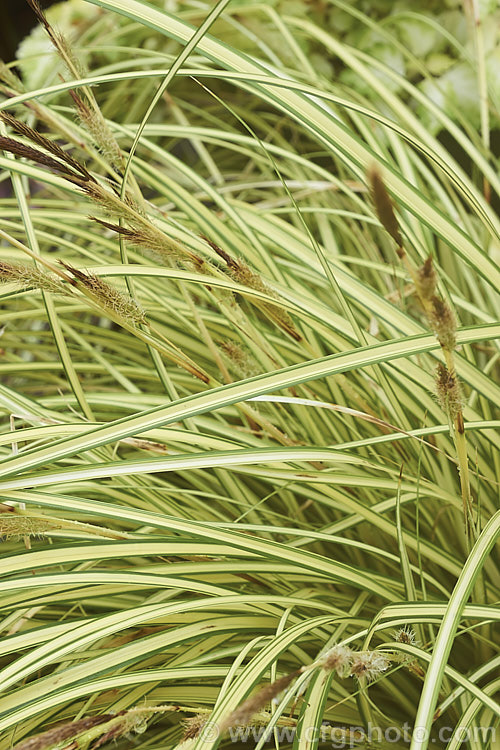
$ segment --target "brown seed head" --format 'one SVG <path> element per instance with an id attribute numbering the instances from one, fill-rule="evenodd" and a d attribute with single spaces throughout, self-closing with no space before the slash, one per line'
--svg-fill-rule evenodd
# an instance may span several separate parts
<path id="1" fill-rule="evenodd" d="M 393 636 L 395 641 L 406 644 L 415 645 L 417 641 L 415 633 L 410 627 L 404 627 L 394 632 Z"/>
<path id="2" fill-rule="evenodd" d="M 207 237 L 201 234 L 201 238 L 222 258 L 226 263 L 229 268 L 237 268 L 238 264 L 228 253 L 221 248 L 214 242 Z"/>
<path id="3" fill-rule="evenodd" d="M 284 690 L 298 675 L 300 671 L 295 671 L 263 687 L 253 696 L 245 701 L 228 716 L 221 723 L 219 727 L 221 734 L 229 728 L 233 726 L 239 726 L 247 724 L 257 712 L 258 712 Z"/>
<path id="4" fill-rule="evenodd" d="M 80 719 L 76 721 L 57 726 L 43 733 L 27 739 L 14 746 L 13 750 L 41 750 L 60 744 L 76 735 L 113 718 L 112 714 L 107 715 L 88 717 Z"/>
<path id="5" fill-rule="evenodd" d="M 433 296 L 435 292 L 437 281 L 437 276 L 433 264 L 432 256 L 429 255 L 424 264 L 418 269 L 417 276 L 418 279 L 417 284 L 418 288 L 417 291 L 422 298 L 429 301 Z"/>
<path id="6" fill-rule="evenodd" d="M 364 678 L 369 682 L 373 681 L 380 676 L 383 672 L 387 670 L 390 665 L 389 659 L 383 654 L 377 651 L 367 651 L 365 652 L 357 652 L 353 655 L 353 659 L 351 665 L 351 675 L 359 679 Z"/>
<path id="7" fill-rule="evenodd" d="M 99 304 L 116 314 L 120 318 L 133 325 L 139 325 L 146 323 L 146 317 L 144 312 L 133 298 L 112 286 L 99 277 L 91 273 L 85 273 L 61 261 L 59 262 L 86 288 L 88 289 Z"/>
<path id="8" fill-rule="evenodd" d="M 57 143 L 50 140 L 10 114 L 2 110 L 0 117 L 10 128 L 19 134 L 35 143 L 70 166 L 86 180 L 94 180 L 83 165 L 64 151 Z"/>
<path id="9" fill-rule="evenodd" d="M 77 175 L 65 164 L 46 154 L 41 151 L 14 139 L 0 135 L 0 149 L 4 150 L 18 156 L 26 158 L 48 168 L 52 171 L 75 184 L 80 185 L 84 184 L 86 179 L 81 174 Z"/>
<path id="10" fill-rule="evenodd" d="M 435 389 L 438 402 L 444 412 L 448 415 L 449 419 L 453 422 L 461 412 L 463 407 L 463 400 L 460 385 L 457 379 L 444 365 L 440 363 L 437 368 L 436 374 Z"/>
<path id="11" fill-rule="evenodd" d="M 399 223 L 395 214 L 393 203 L 388 193 L 380 171 L 377 165 L 374 164 L 368 173 L 368 178 L 370 183 L 372 196 L 377 215 L 381 223 L 386 230 L 396 243 L 398 247 L 402 247 L 403 241 L 399 226 Z"/>
<path id="12" fill-rule="evenodd" d="M 183 721 L 184 733 L 182 738 L 182 742 L 187 740 L 196 738 L 200 733 L 207 722 L 208 718 L 206 714 L 197 714 L 193 716 L 188 718 Z"/>
<path id="13" fill-rule="evenodd" d="M 87 129 L 91 135 L 96 146 L 109 164 L 119 171 L 124 168 L 124 162 L 123 155 L 117 142 L 109 127 L 109 126 L 97 105 L 93 106 L 84 101 L 75 91 L 70 90 L 70 94 L 75 104 L 78 115 L 82 123 Z"/>
<path id="14" fill-rule="evenodd" d="M 456 321 L 452 311 L 448 304 L 438 297 L 434 295 L 431 300 L 432 307 L 432 311 L 430 315 L 430 322 L 436 336 L 441 346 L 448 351 L 452 351 L 456 345 Z"/>

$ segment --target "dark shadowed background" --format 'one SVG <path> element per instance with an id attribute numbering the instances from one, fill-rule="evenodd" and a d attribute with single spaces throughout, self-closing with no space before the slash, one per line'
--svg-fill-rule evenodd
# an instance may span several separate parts
<path id="1" fill-rule="evenodd" d="M 3 22 L 0 26 L 0 58 L 7 62 L 14 60 L 16 50 L 19 43 L 35 24 L 35 16 L 25 0 L 1 0 Z M 42 7 L 47 8 L 55 2 L 55 0 L 39 0 Z"/>

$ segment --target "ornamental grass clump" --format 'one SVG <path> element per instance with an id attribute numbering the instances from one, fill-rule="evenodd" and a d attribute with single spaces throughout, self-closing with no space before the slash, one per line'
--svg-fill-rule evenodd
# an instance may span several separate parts
<path id="1" fill-rule="evenodd" d="M 212 750 L 239 742 L 260 750 L 268 738 L 281 748 L 376 745 L 402 750 L 460 746 L 458 728 L 474 732 L 476 750 L 491 750 L 498 727 L 496 632 L 499 570 L 492 551 L 499 534 L 498 268 L 500 184 L 494 134 L 499 128 L 495 71 L 496 41 L 483 33 L 500 21 L 491 3 L 469 12 L 402 0 L 388 14 L 382 3 L 263 3 L 114 0 L 70 0 L 44 11 L 29 0 L 40 26 L 21 43 L 15 63 L 0 64 L 0 582 L 0 750 L 126 750 Z M 459 78 L 460 108 L 450 91 Z"/>

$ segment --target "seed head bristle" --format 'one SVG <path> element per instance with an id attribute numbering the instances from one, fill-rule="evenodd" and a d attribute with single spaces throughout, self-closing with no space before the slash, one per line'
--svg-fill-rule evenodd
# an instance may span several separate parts
<path id="1" fill-rule="evenodd" d="M 229 254 L 218 245 L 214 242 L 204 235 L 201 235 L 201 239 L 203 239 L 226 263 L 229 268 L 236 268 L 238 264 Z"/>
<path id="2" fill-rule="evenodd" d="M 94 221 L 124 237 L 129 243 L 148 251 L 148 255 L 162 261 L 190 261 L 198 266 L 203 260 L 176 241 L 171 239 L 147 220 L 136 221 L 128 212 L 126 216 L 129 223 L 134 223 L 135 227 L 131 229 L 114 224 L 93 216 L 89 217 Z"/>
<path id="3" fill-rule="evenodd" d="M 87 183 L 81 187 L 87 195 L 105 214 L 114 218 L 120 218 L 130 222 L 130 206 L 118 196 L 98 183 Z"/>
<path id="4" fill-rule="evenodd" d="M 261 276 L 250 268 L 244 260 L 240 259 L 237 260 L 231 259 L 231 263 L 228 263 L 228 271 L 231 277 L 243 285 L 248 287 L 277 300 L 276 304 L 265 300 L 252 299 L 252 303 L 260 309 L 267 316 L 274 320 L 277 325 L 298 341 L 302 340 L 302 336 L 296 329 L 290 316 L 287 311 L 282 308 L 279 303 L 279 295 L 264 280 Z"/>
<path id="5" fill-rule="evenodd" d="M 258 374 L 258 368 L 257 364 L 248 351 L 244 350 L 239 344 L 227 339 L 219 343 L 219 345 L 230 361 L 237 375 L 242 378 L 248 378 Z"/>
<path id="6" fill-rule="evenodd" d="M 32 518 L 28 516 L 24 516 L 12 514 L 7 515 L 3 514 L 0 517 L 0 538 L 7 539 L 17 539 L 26 536 L 41 537 L 48 531 L 56 529 L 61 526 L 56 520 L 48 519 Z"/>
<path id="7" fill-rule="evenodd" d="M 67 294 L 68 290 L 60 280 L 55 276 L 50 275 L 34 266 L 27 266 L 20 264 L 13 264 L 0 261 L 0 281 L 15 283 L 23 288 L 33 288 L 59 294 Z"/>
<path id="8" fill-rule="evenodd" d="M 230 274 L 233 278 L 241 284 L 273 297 L 277 297 L 277 294 L 265 282 L 260 275 L 254 271 L 241 259 L 235 260 L 231 259 L 231 263 L 228 266 Z"/>
<path id="9" fill-rule="evenodd" d="M 393 637 L 396 642 L 412 645 L 416 645 L 417 641 L 415 633 L 413 629 L 407 626 L 397 630 L 393 632 Z"/>
<path id="10" fill-rule="evenodd" d="M 99 304 L 105 308 L 113 312 L 120 318 L 136 326 L 146 323 L 146 318 L 145 313 L 135 300 L 131 297 L 112 286 L 99 277 L 91 273 L 85 273 L 69 265 L 62 261 L 59 262 L 86 288 L 89 290 Z"/>

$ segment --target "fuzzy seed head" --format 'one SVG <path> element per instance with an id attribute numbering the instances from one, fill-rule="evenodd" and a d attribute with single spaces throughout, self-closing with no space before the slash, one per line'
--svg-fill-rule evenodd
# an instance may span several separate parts
<path id="1" fill-rule="evenodd" d="M 448 417 L 453 422 L 462 411 L 463 407 L 463 399 L 460 385 L 457 379 L 444 365 L 440 363 L 437 368 L 436 374 L 435 389 L 437 399 L 439 404 Z"/>
<path id="2" fill-rule="evenodd" d="M 106 215 L 119 218 L 126 220 L 130 219 L 130 210 L 127 204 L 114 194 L 97 183 L 87 183 L 81 187 L 87 195 Z"/>
<path id="3" fill-rule="evenodd" d="M 40 537 L 44 536 L 47 531 L 53 530 L 58 527 L 58 522 L 47 519 L 34 518 L 12 514 L 6 515 L 2 514 L 0 517 L 0 538 L 7 539 L 18 539 L 25 536 Z"/>
<path id="4" fill-rule="evenodd" d="M 121 169 L 124 165 L 123 155 L 106 121 L 97 105 L 93 106 L 84 101 L 75 91 L 69 91 L 75 104 L 76 110 L 81 121 L 91 135 L 95 144 L 102 154 L 108 163 L 116 169 Z"/>
<path id="5" fill-rule="evenodd" d="M 90 273 L 85 273 L 67 264 L 62 263 L 66 269 L 72 273 L 79 282 L 89 290 L 98 303 L 107 309 L 115 313 L 118 317 L 135 326 L 146 323 L 146 317 L 144 312 L 135 300 L 127 294 L 123 293 L 100 278 Z"/>
<path id="6" fill-rule="evenodd" d="M 430 315 L 430 322 L 436 336 L 441 346 L 448 351 L 452 351 L 456 345 L 456 321 L 453 312 L 446 302 L 434 295 L 431 300 L 432 307 L 432 311 Z"/>
<path id="7" fill-rule="evenodd" d="M 26 266 L 19 264 L 12 264 L 0 261 L 0 282 L 10 282 L 15 283 L 23 288 L 33 288 L 60 294 L 67 294 L 68 290 L 58 278 L 48 274 L 34 266 Z"/>
<path id="8" fill-rule="evenodd" d="M 183 721 L 184 733 L 181 742 L 192 739 L 198 737 L 201 732 L 203 728 L 206 724 L 208 719 L 207 715 L 203 714 L 197 714 L 193 716 L 188 718 Z"/>
<path id="9" fill-rule="evenodd" d="M 59 56 L 66 66 L 71 74 L 76 78 L 85 78 L 88 74 L 88 70 L 79 58 L 75 55 L 73 47 L 63 35 L 57 30 L 52 27 L 38 1 L 39 0 L 27 0 L 29 6 L 31 7 L 38 19 L 45 29 Z"/>
<path id="10" fill-rule="evenodd" d="M 416 645 L 417 641 L 415 633 L 410 627 L 406 626 L 397 630 L 393 632 L 393 637 L 396 642 L 412 645 Z"/>
<path id="11" fill-rule="evenodd" d="M 253 271 L 241 258 L 236 261 L 233 261 L 229 268 L 230 275 L 237 281 L 242 284 L 265 294 L 275 297 L 278 295 L 267 285 L 260 275 Z"/>
<path id="12" fill-rule="evenodd" d="M 78 734 L 107 721 L 114 717 L 110 714 L 106 715 L 83 718 L 73 722 L 62 724 L 51 729 L 46 732 L 27 739 L 14 746 L 13 750 L 41 750 L 65 743 L 71 745 L 67 741 Z"/>
<path id="13" fill-rule="evenodd" d="M 225 340 L 220 343 L 220 346 L 230 361 L 236 373 L 242 378 L 248 378 L 258 374 L 258 369 L 257 364 L 251 357 L 250 353 L 234 342 L 229 340 Z"/>
<path id="14" fill-rule="evenodd" d="M 92 216 L 91 219 L 122 236 L 130 243 L 145 250 L 147 256 L 162 262 L 173 262 L 182 261 L 186 263 L 193 263 L 197 268 L 203 260 L 176 241 L 171 239 L 146 219 L 138 219 L 127 212 L 124 217 L 134 228 L 128 228 L 117 225 Z"/>
<path id="15" fill-rule="evenodd" d="M 145 314 L 136 301 L 128 295 L 118 290 L 94 275 L 90 274 L 88 278 L 87 286 L 106 307 L 114 312 L 120 317 L 137 326 L 146 322 Z"/>
<path id="16" fill-rule="evenodd" d="M 267 317 L 272 319 L 277 325 L 298 341 L 302 339 L 301 335 L 296 329 L 290 316 L 287 311 L 280 306 L 278 301 L 279 297 L 277 293 L 263 280 L 261 276 L 252 270 L 241 258 L 236 261 L 232 260 L 231 264 L 228 264 L 228 271 L 233 278 L 240 283 L 277 300 L 276 304 L 264 300 L 252 299 L 252 303 L 262 311 Z"/>
<path id="17" fill-rule="evenodd" d="M 351 662 L 354 655 L 352 651 L 349 647 L 339 644 L 337 644 L 323 655 L 320 662 L 323 669 L 328 672 L 335 671 L 339 678 L 344 678 L 350 675 L 351 671 Z"/>
<path id="18" fill-rule="evenodd" d="M 387 670 L 390 665 L 389 659 L 383 654 L 377 651 L 368 651 L 364 652 L 356 652 L 353 656 L 351 664 L 351 675 L 359 679 L 364 678 L 367 682 L 371 682 L 378 678 L 381 674 Z"/>

